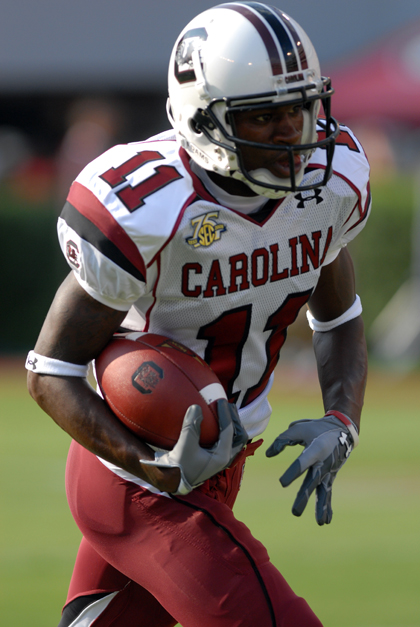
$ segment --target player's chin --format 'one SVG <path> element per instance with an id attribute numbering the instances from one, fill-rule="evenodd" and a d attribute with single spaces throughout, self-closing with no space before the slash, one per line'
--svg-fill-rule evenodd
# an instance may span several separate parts
<path id="1" fill-rule="evenodd" d="M 279 178 L 291 178 L 291 167 L 289 161 L 285 161 L 277 161 L 268 168 L 273 175 Z M 299 161 L 295 160 L 292 165 L 294 172 L 295 176 L 298 174 L 302 167 L 302 164 L 299 158 Z"/>

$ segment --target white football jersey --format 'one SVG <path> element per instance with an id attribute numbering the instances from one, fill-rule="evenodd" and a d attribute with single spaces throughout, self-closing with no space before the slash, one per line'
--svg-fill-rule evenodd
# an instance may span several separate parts
<path id="1" fill-rule="evenodd" d="M 97 158 L 82 171 L 73 184 L 58 224 L 61 247 L 80 284 L 93 298 L 114 309 L 130 312 L 125 326 L 166 335 L 188 346 L 206 360 L 218 375 L 230 400 L 237 403 L 243 423 L 250 437 L 260 434 L 267 425 L 271 410 L 266 398 L 287 330 L 316 287 L 322 266 L 331 262 L 343 247 L 363 228 L 370 209 L 369 168 L 363 149 L 349 129 L 342 127 L 334 157 L 334 174 L 325 187 L 289 195 L 280 200 L 268 200 L 257 213 L 245 214 L 219 203 L 192 170 L 188 155 L 177 144 L 171 131 L 142 142 L 116 146 Z M 313 155 L 304 177 L 303 185 L 321 179 L 325 162 L 324 150 L 318 149 Z"/>

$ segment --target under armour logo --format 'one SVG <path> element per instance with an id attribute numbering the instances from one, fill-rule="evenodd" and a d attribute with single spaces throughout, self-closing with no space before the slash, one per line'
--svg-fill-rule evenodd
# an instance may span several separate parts
<path id="1" fill-rule="evenodd" d="M 309 195 L 303 196 L 303 194 L 301 193 L 296 194 L 295 197 L 299 202 L 297 206 L 297 208 L 304 208 L 305 204 L 305 202 L 309 202 L 313 200 L 316 200 L 316 204 L 322 203 L 323 199 L 321 196 L 321 191 L 320 189 L 316 189 L 314 190 L 313 191 L 313 195 Z"/>
<path id="2" fill-rule="evenodd" d="M 341 432 L 341 437 L 340 435 L 339 441 L 342 445 L 346 447 L 346 451 L 345 455 L 347 459 L 348 458 L 352 450 L 352 446 L 350 442 L 348 440 L 348 436 L 345 432 Z"/>
<path id="3" fill-rule="evenodd" d="M 38 361 L 38 359 L 36 358 L 33 360 L 28 359 L 26 365 L 32 368 L 33 371 L 37 370 L 36 369 L 36 364 Z"/>

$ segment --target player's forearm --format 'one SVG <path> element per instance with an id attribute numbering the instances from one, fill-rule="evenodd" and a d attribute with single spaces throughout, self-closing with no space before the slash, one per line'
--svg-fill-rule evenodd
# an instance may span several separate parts
<path id="1" fill-rule="evenodd" d="M 349 416 L 359 428 L 367 376 L 367 352 L 362 317 L 356 318 L 325 333 L 315 332 L 313 338 L 313 344 L 317 362 L 318 372 L 325 410 L 335 409 Z"/>
<path id="2" fill-rule="evenodd" d="M 179 469 L 162 469 L 141 465 L 140 459 L 154 459 L 154 451 L 123 426 L 114 416 L 102 399 L 92 389 L 84 379 L 76 377 L 60 377 L 36 374 L 28 372 L 28 388 L 31 395 L 45 412 L 65 431 L 74 439 L 93 453 L 150 483 L 162 491 L 175 491 L 179 483 Z"/>

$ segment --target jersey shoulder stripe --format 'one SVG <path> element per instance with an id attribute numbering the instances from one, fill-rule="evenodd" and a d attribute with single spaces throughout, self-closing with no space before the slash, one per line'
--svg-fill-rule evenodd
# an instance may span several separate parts
<path id="1" fill-rule="evenodd" d="M 145 281 L 146 271 L 143 259 L 136 245 L 124 230 L 91 191 L 75 181 L 70 189 L 67 202 L 63 209 L 61 216 L 65 221 L 80 237 L 88 242 L 113 262 L 138 280 Z"/>
<path id="2" fill-rule="evenodd" d="M 335 143 L 335 147 L 333 161 L 333 174 L 342 178 L 352 184 L 353 189 L 357 189 L 363 193 L 369 180 L 370 169 L 368 161 L 362 146 L 350 128 L 340 123 L 340 133 Z M 317 148 L 314 152 L 308 164 L 307 170 L 325 169 L 326 165 L 326 151 L 321 148 Z M 317 126 L 318 140 L 326 138 L 325 125 L 322 120 L 319 120 Z"/>
<path id="3" fill-rule="evenodd" d="M 352 224 L 348 230 L 349 232 L 355 228 L 367 219 L 368 215 L 369 215 L 372 203 L 372 199 L 370 187 L 370 183 L 367 184 L 366 192 L 367 192 L 365 201 L 362 206 L 362 201 L 360 197 L 355 209 L 358 209 L 359 213 L 359 218 L 356 222 Z M 351 215 L 346 221 L 346 223 L 350 221 Z"/>

